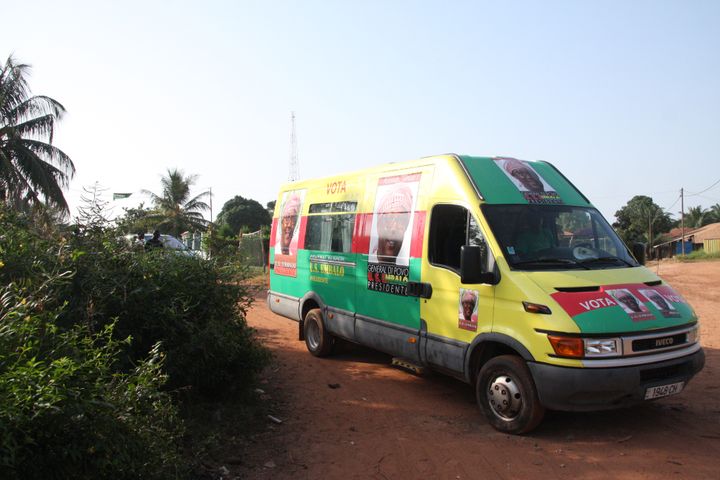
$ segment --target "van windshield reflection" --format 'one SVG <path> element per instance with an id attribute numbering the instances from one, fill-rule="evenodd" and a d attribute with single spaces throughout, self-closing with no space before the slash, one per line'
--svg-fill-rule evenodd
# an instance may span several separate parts
<path id="1" fill-rule="evenodd" d="M 596 210 L 592 208 L 555 205 L 486 205 L 481 207 L 503 251 L 505 257 L 512 268 L 527 270 L 603 269 L 610 268 L 623 268 L 639 266 L 615 232 Z"/>

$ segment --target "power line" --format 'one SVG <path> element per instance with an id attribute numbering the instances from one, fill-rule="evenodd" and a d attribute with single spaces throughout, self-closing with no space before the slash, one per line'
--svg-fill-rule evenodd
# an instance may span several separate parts
<path id="1" fill-rule="evenodd" d="M 674 202 L 673 203 L 673 204 L 668 207 L 663 209 L 663 210 L 670 211 L 677 203 L 680 199 L 682 197 L 678 196 Z"/>
<path id="2" fill-rule="evenodd" d="M 720 179 L 719 179 L 709 187 L 699 192 L 693 193 L 687 193 L 684 195 L 689 196 L 694 196 L 699 195 L 713 188 L 719 184 L 720 184 Z"/>

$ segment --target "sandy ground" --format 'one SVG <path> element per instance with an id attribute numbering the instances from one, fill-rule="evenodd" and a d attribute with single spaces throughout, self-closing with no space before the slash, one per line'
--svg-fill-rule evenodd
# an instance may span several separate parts
<path id="1" fill-rule="evenodd" d="M 358 347 L 349 347 L 336 356 L 319 360 L 308 353 L 303 342 L 297 340 L 297 323 L 270 313 L 260 297 L 247 318 L 276 357 L 275 365 L 266 371 L 262 387 L 265 398 L 281 425 L 268 421 L 266 429 L 250 438 L 242 454 L 244 461 L 231 472 L 241 478 L 262 479 L 410 479 L 419 478 L 466 479 L 486 478 L 599 479 L 720 478 L 720 286 L 720 262 L 662 264 L 658 267 L 660 275 L 680 291 L 693 306 L 701 319 L 701 340 L 706 352 L 706 367 L 681 394 L 631 409 L 588 414 L 549 412 L 540 428 L 525 437 L 500 434 L 488 425 L 476 406 L 471 386 L 435 373 L 417 376 L 391 366 L 389 356 Z"/>

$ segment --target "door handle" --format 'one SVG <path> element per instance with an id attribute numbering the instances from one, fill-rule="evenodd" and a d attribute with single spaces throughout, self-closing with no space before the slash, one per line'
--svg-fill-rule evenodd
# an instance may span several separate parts
<path id="1" fill-rule="evenodd" d="M 407 291 L 406 295 L 409 296 L 430 299 L 432 295 L 432 287 L 430 283 L 420 282 L 415 282 L 409 281 L 407 284 Z"/>

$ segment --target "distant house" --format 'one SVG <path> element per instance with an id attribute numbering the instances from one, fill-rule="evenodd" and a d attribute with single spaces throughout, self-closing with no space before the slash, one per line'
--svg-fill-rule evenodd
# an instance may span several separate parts
<path id="1" fill-rule="evenodd" d="M 718 222 L 698 228 L 690 229 L 686 228 L 684 237 L 686 245 L 685 252 L 704 249 L 709 252 L 714 251 L 720 246 L 720 222 Z M 665 258 L 673 256 L 680 253 L 680 244 L 682 237 L 682 228 L 674 228 L 664 237 L 668 240 L 653 246 L 655 258 Z"/>

